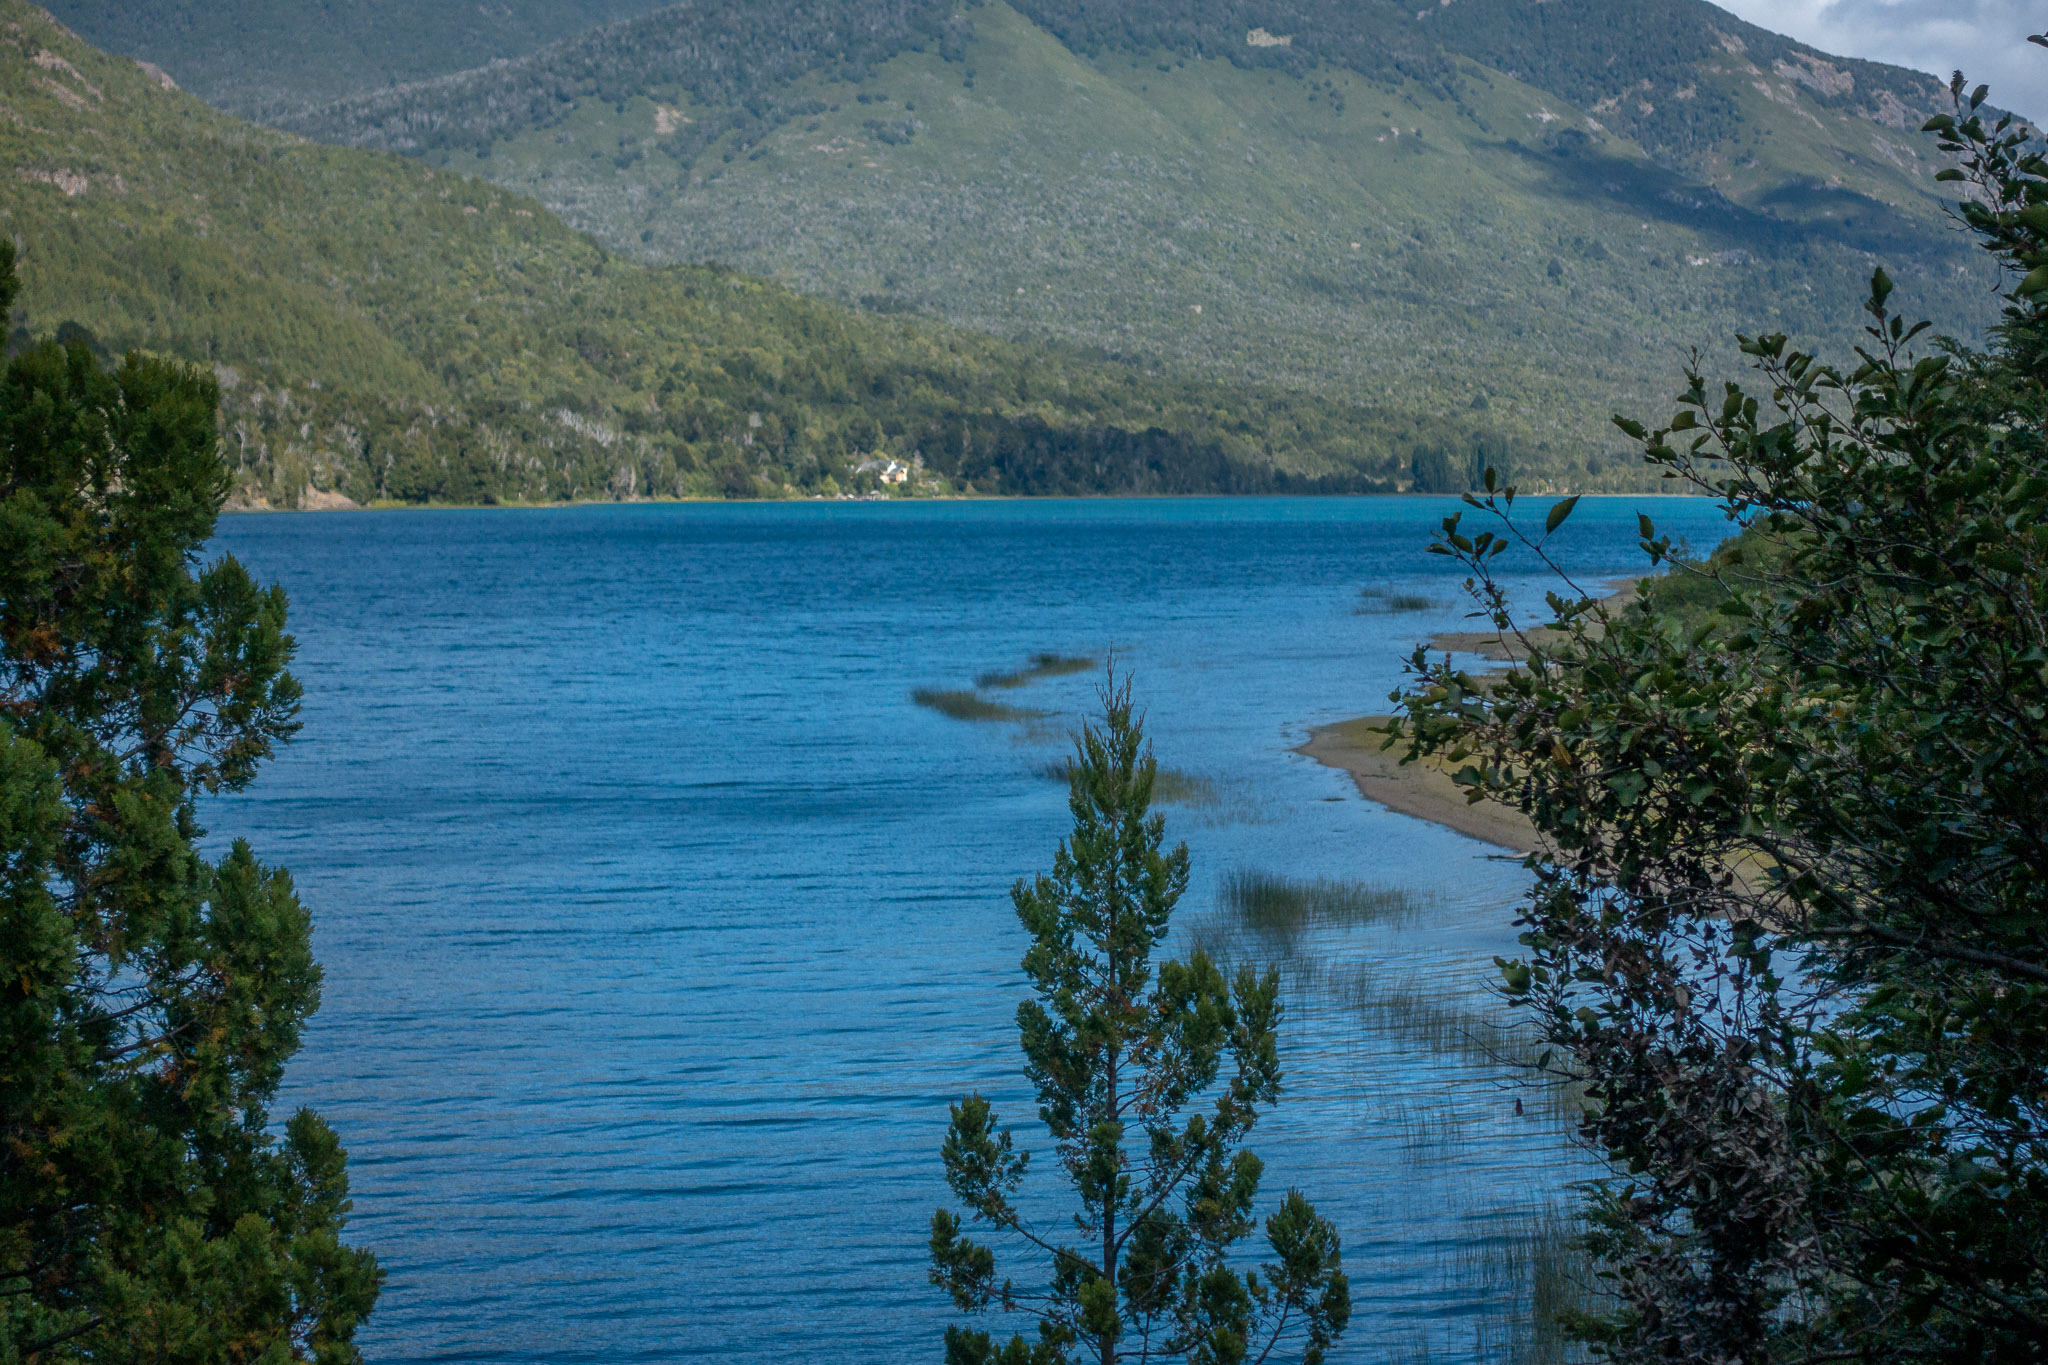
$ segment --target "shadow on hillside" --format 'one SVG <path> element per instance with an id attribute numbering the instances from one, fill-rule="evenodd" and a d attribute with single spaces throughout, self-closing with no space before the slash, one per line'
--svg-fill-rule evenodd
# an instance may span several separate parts
<path id="1" fill-rule="evenodd" d="M 1684 226 L 1715 237 L 1717 247 L 1771 253 L 1815 245 L 1830 245 L 1893 258 L 1925 256 L 1932 245 L 1927 234 L 1901 226 L 1897 209 L 1868 196 L 1801 178 L 1763 195 L 1760 209 L 1736 203 L 1715 189 L 1662 166 L 1603 155 L 1586 135 L 1570 131 L 1553 138 L 1550 146 L 1536 147 L 1511 139 L 1496 147 L 1544 171 L 1544 191 L 1571 202 L 1603 201 L 1647 219 Z"/>

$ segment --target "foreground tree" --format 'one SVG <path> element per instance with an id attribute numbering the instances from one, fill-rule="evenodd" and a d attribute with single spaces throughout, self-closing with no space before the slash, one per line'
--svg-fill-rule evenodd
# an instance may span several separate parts
<path id="1" fill-rule="evenodd" d="M 1552 1045 L 1550 1067 L 1586 1086 L 1584 1134 L 1624 1172 L 1595 1192 L 1591 1243 L 1612 1271 L 1619 1311 L 1578 1324 L 1607 1356 L 1629 1361 L 2038 1361 L 2048 1356 L 2048 178 L 2028 130 L 1979 116 L 1986 94 L 1955 81 L 1956 113 L 1930 122 L 1971 190 L 1958 212 L 2013 273 L 2003 321 L 1988 352 L 1943 343 L 1920 355 L 1879 271 L 1867 304 L 1870 338 L 1853 367 L 1834 367 L 1772 335 L 1743 340 L 1764 384 L 1711 391 L 1695 366 L 1680 412 L 1660 428 L 1620 423 L 1671 478 L 1720 498 L 1745 533 L 1704 564 L 1675 564 L 1678 585 L 1652 587 L 1653 610 L 1612 612 L 1574 586 L 1549 600 L 1557 631 L 1523 634 L 1491 566 L 1511 543 L 1540 553 L 1572 504 L 1554 506 L 1541 534 L 1520 529 L 1511 488 L 1467 500 L 1500 520 L 1476 535 L 1449 518 L 1434 549 L 1463 561 L 1482 606 L 1521 641 L 1524 667 L 1491 682 L 1419 655 L 1398 738 L 1463 762 L 1471 794 L 1519 806 L 1549 839 L 1523 921 L 1526 959 L 1503 964 L 1505 984 Z M 1673 554 L 1646 518 L 1641 538 L 1654 563 Z M 1705 611 L 1655 610 L 1658 600 L 1704 604 Z"/>
<path id="2" fill-rule="evenodd" d="M 0 1361 L 354 1362 L 353 1332 L 379 1291 L 375 1260 L 339 1240 L 348 1204 L 344 1154 L 330 1129 L 303 1109 L 274 1137 L 266 1110 L 319 995 L 306 915 L 285 871 L 263 867 L 241 842 L 216 863 L 199 853 L 198 796 L 242 787 L 297 723 L 283 592 L 259 587 L 231 557 L 194 571 L 226 494 L 211 377 L 172 362 L 134 356 L 108 374 L 84 345 L 43 344 L 10 361 L 0 382 L 0 1126 Z M 0 313 L 15 295 L 13 245 L 0 240 Z"/>
<path id="3" fill-rule="evenodd" d="M 1298 1339 L 1302 1361 L 1318 1362 L 1349 1320 L 1349 1296 L 1337 1234 L 1297 1190 L 1264 1223 L 1274 1261 L 1254 1271 L 1234 1268 L 1230 1250 L 1252 1232 L 1262 1163 L 1243 1145 L 1259 1115 L 1280 1093 L 1278 974 L 1241 968 L 1232 982 L 1199 950 L 1186 962 L 1151 963 L 1189 874 L 1186 846 L 1162 852 L 1164 820 L 1149 811 L 1157 768 L 1125 687 L 1105 689 L 1103 728 L 1083 727 L 1069 777 L 1073 832 L 1056 852 L 1052 874 L 1012 889 L 1016 910 L 1033 943 L 1022 963 L 1037 996 L 1017 1010 L 1026 1067 L 1072 1194 L 1076 1246 L 1032 1225 L 1014 1202 L 1030 1162 L 978 1093 L 955 1105 L 943 1154 L 948 1183 L 970 1216 L 1042 1257 L 1042 1270 L 1023 1287 L 998 1274 L 994 1251 L 967 1238 L 959 1215 L 942 1209 L 931 1220 L 931 1278 L 963 1310 L 1025 1311 L 1039 1319 L 1035 1344 L 1018 1335 L 999 1351 L 990 1334 L 953 1327 L 945 1335 L 948 1365 L 1053 1365 L 1079 1359 L 1113 1362 L 1179 1358 L 1211 1365 L 1264 1360 Z"/>

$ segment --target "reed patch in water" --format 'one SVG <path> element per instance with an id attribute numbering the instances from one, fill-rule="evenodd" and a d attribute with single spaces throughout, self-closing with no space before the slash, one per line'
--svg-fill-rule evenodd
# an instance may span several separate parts
<path id="1" fill-rule="evenodd" d="M 1421 612 L 1443 608 L 1446 604 L 1427 596 L 1407 593 L 1389 593 L 1382 589 L 1368 588 L 1360 591 L 1354 614 L 1359 615 L 1389 614 Z"/>
<path id="2" fill-rule="evenodd" d="M 1223 798 L 1216 783 L 1204 777 L 1174 769 L 1161 768 L 1156 775 L 1153 791 L 1153 802 L 1199 809 L 1212 809 L 1221 805 Z"/>
<path id="3" fill-rule="evenodd" d="M 1065 656 L 1049 652 L 1032 653 L 1025 668 L 1011 671 L 993 671 L 980 674 L 975 680 L 976 687 L 987 689 L 1015 689 L 1044 678 L 1069 675 L 1094 669 L 1099 662 L 1094 658 L 1083 656 Z"/>
<path id="4" fill-rule="evenodd" d="M 1385 1034 L 1436 1055 L 1456 1057 L 1481 1065 L 1517 1067 L 1532 1059 L 1524 1029 L 1478 1010 L 1449 990 L 1411 978 L 1385 982 L 1363 972 L 1336 974 L 1335 992 L 1350 1009 Z"/>
<path id="5" fill-rule="evenodd" d="M 1495 1305 L 1483 1316 L 1476 1346 L 1482 1358 L 1517 1365 L 1561 1365 L 1585 1359 L 1584 1350 L 1566 1336 L 1560 1317 L 1613 1307 L 1613 1299 L 1598 1277 L 1593 1259 L 1585 1248 L 1581 1222 L 1568 1211 L 1549 1207 L 1533 1211 L 1502 1211 L 1492 1215 L 1499 1229 L 1493 1235 L 1461 1245 L 1445 1268 L 1446 1287 L 1464 1295 L 1485 1298 Z"/>
<path id="6" fill-rule="evenodd" d="M 1531 1139 L 1554 1141 L 1583 1114 L 1587 1101 L 1583 1088 L 1565 1078 L 1537 1071 L 1543 1042 L 1524 1019 L 1443 967 L 1430 971 L 1366 956 L 1362 949 L 1384 941 L 1350 939 L 1344 931 L 1379 926 L 1415 928 L 1439 902 L 1424 893 L 1331 879 L 1301 879 L 1241 868 L 1224 877 L 1214 909 L 1190 926 L 1195 943 L 1226 963 L 1273 962 L 1287 979 L 1288 989 L 1328 1002 L 1356 1020 L 1361 1032 L 1469 1067 L 1474 1078 L 1522 1082 L 1502 1085 L 1495 1102 L 1529 1115 Z M 1475 1305 L 1471 1355 L 1506 1365 L 1566 1365 L 1586 1358 L 1560 1326 L 1559 1316 L 1611 1306 L 1582 1241 L 1580 1224 L 1567 1210 L 1493 1210 L 1484 1230 L 1439 1261 L 1437 1272 L 1447 1292 Z M 1457 1204 L 1487 1210 L 1499 1195 L 1456 1174 L 1467 1151 L 1498 1124 L 1486 1112 L 1435 1087 L 1390 1095 L 1379 1128 L 1414 1168 L 1451 1174 Z M 1386 1343 L 1387 1359 L 1422 1364 L 1439 1348 L 1467 1357 L 1463 1343 L 1421 1337 Z"/>
<path id="7" fill-rule="evenodd" d="M 1461 1146 L 1469 1140 L 1476 1122 L 1465 1110 L 1443 1103 L 1438 1095 L 1433 1103 L 1397 1102 L 1391 1113 L 1392 1125 L 1401 1142 L 1404 1158 L 1419 1166 L 1449 1165 L 1456 1157 Z"/>
<path id="8" fill-rule="evenodd" d="M 1424 1053 L 1457 1060 L 1483 1071 L 1520 1077 L 1516 1097 L 1551 1119 L 1576 1124 L 1588 1101 L 1582 1086 L 1539 1065 L 1548 1050 L 1526 1019 L 1475 995 L 1464 983 L 1396 967 L 1349 952 L 1332 952 L 1331 933 L 1372 926 L 1408 928 L 1420 923 L 1436 902 L 1410 890 L 1328 879 L 1297 879 L 1240 869 L 1225 876 L 1215 908 L 1189 924 L 1192 943 L 1223 962 L 1271 963 L 1279 967 L 1293 989 L 1309 992 L 1355 1017 L 1365 1030 Z"/>
<path id="9" fill-rule="evenodd" d="M 1180 770 L 1161 767 L 1156 772 L 1152 796 L 1153 803 L 1199 808 L 1214 807 L 1222 804 L 1223 798 L 1218 785 L 1210 779 Z M 1039 771 L 1046 778 L 1063 783 L 1069 781 L 1072 768 L 1072 758 L 1061 758 L 1045 764 Z"/>
<path id="10" fill-rule="evenodd" d="M 1222 906 L 1236 915 L 1244 927 L 1263 936 L 1293 940 L 1312 930 L 1361 926 L 1370 924 L 1409 925 L 1419 918 L 1425 907 L 1423 898 L 1409 890 L 1327 878 L 1297 879 L 1260 871 L 1239 869 L 1225 875 L 1220 896 Z"/>
<path id="11" fill-rule="evenodd" d="M 911 694 L 912 702 L 957 720 L 980 722 L 1015 722 L 1042 719 L 1052 713 L 1016 707 L 992 701 L 971 690 L 957 689 L 917 688 Z"/>

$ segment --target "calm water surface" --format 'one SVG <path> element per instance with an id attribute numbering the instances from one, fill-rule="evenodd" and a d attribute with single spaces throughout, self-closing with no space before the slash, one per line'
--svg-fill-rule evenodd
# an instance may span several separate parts
<path id="1" fill-rule="evenodd" d="M 947 1306 L 923 1278 L 928 1218 L 945 1196 L 937 1155 L 949 1101 L 980 1088 L 1029 1136 L 1012 1023 L 1023 943 L 1006 888 L 1046 865 L 1066 823 L 1063 787 L 1043 776 L 1096 680 L 1050 679 L 1004 698 L 1055 714 L 1033 725 L 959 723 L 910 702 L 914 687 L 958 687 L 1038 651 L 1115 655 L 1133 671 L 1161 762 L 1213 782 L 1222 803 L 1168 814 L 1196 858 L 1188 914 L 1201 913 L 1231 868 L 1361 879 L 1430 892 L 1442 907 L 1420 930 L 1344 946 L 1396 974 L 1446 973 L 1477 995 L 1524 874 L 1485 846 L 1360 801 L 1346 778 L 1292 754 L 1310 726 L 1382 708 L 1413 642 L 1460 620 L 1452 566 L 1421 551 L 1448 498 L 643 507 L 229 518 L 217 543 L 290 591 L 307 699 L 304 734 L 246 795 L 211 806 L 208 823 L 291 868 L 315 917 L 327 993 L 285 1097 L 321 1109 L 352 1150 L 356 1240 L 377 1250 L 390 1282 L 361 1342 L 374 1361 L 935 1360 Z M 1357 1311 L 1341 1360 L 1378 1360 L 1414 1344 L 1466 1359 L 1491 1300 L 1458 1277 L 1460 1255 L 1498 1228 L 1495 1209 L 1539 1203 L 1584 1170 L 1543 1121 L 1512 1117 L 1513 1093 L 1467 1067 L 1374 1033 L 1332 1003 L 1298 999 L 1286 1033 L 1290 1091 L 1258 1142 L 1270 1196 L 1299 1185 L 1342 1229 Z M 1587 500 L 1566 530 L 1570 564 L 1592 582 L 1636 571 L 1635 511 L 1704 546 L 1720 535 L 1716 509 L 1698 500 Z M 1397 1134 L 1420 1106 L 1455 1111 L 1468 1137 L 1455 1159 L 1416 1153 Z M 1362 587 L 1434 598 L 1428 612 L 1356 614 Z"/>

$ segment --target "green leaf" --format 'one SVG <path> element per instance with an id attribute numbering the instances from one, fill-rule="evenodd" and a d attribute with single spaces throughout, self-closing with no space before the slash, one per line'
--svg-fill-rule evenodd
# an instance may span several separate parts
<path id="1" fill-rule="evenodd" d="M 1580 499 L 1575 495 L 1559 502 L 1550 509 L 1545 522 L 1545 534 L 1552 533 L 1562 526 L 1572 513 Z"/>

